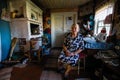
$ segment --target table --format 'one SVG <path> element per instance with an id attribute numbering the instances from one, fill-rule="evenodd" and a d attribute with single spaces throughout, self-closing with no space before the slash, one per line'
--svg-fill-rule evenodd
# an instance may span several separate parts
<path id="1" fill-rule="evenodd" d="M 96 41 L 94 37 L 84 37 L 83 39 L 85 42 L 85 48 L 88 49 L 102 49 L 100 50 L 110 49 L 114 46 L 113 45 L 112 43 L 100 42 Z"/>
<path id="2" fill-rule="evenodd" d="M 102 73 L 101 69 L 102 71 L 103 69 L 102 70 L 100 66 L 101 66 L 100 63 L 101 65 L 101 60 L 93 59 L 95 57 L 93 57 L 96 53 L 97 55 L 97 52 L 101 51 L 105 51 L 113 48 L 114 47 L 113 43 L 100 42 L 96 41 L 97 40 L 93 37 L 84 37 L 83 39 L 85 42 L 85 48 L 87 52 L 88 58 L 87 56 L 88 60 L 88 63 L 91 63 L 87 66 L 94 69 L 93 70 L 93 72 L 90 73 L 93 74 L 92 76 L 94 76 L 94 73 L 97 71 L 98 72 L 100 73 L 98 78 L 97 79 L 97 80 L 101 80 L 104 78 L 101 77 Z M 93 77 L 93 79 L 95 78 L 97 77 Z M 94 70 L 96 71 L 94 72 Z"/>

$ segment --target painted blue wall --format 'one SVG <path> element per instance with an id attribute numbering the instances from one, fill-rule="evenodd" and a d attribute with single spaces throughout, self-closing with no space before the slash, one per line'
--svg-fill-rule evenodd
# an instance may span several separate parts
<path id="1" fill-rule="evenodd" d="M 1 20 L 0 21 L 0 27 L 1 39 L 2 53 L 2 60 L 5 60 L 7 57 L 9 53 L 11 41 L 11 35 L 10 30 L 10 26 L 9 22 Z"/>

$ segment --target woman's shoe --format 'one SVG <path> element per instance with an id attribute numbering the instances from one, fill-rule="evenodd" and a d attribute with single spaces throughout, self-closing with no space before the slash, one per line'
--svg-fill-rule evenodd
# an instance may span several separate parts
<path id="1" fill-rule="evenodd" d="M 68 73 L 65 72 L 63 76 L 63 80 L 68 80 Z"/>
<path id="2" fill-rule="evenodd" d="M 60 68 L 56 71 L 59 73 L 64 73 L 65 72 L 65 68 Z"/>
<path id="3" fill-rule="evenodd" d="M 68 79 L 69 75 L 69 73 L 72 69 L 73 68 L 69 65 L 68 64 L 66 70 L 64 74 L 64 78 Z"/>
<path id="4" fill-rule="evenodd" d="M 69 74 L 65 72 L 64 77 L 67 78 L 68 78 L 68 76 Z"/>

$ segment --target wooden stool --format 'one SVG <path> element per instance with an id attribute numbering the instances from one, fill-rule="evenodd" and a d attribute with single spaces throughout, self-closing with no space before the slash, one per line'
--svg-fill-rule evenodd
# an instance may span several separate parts
<path id="1" fill-rule="evenodd" d="M 39 44 L 39 41 L 35 39 L 31 39 L 30 42 L 30 60 L 32 60 L 32 58 L 35 54 L 36 53 L 38 59 L 40 62 L 41 51 L 42 49 Z"/>
<path id="2" fill-rule="evenodd" d="M 32 58 L 35 54 L 36 52 L 37 58 L 40 62 L 41 50 L 43 49 L 39 48 L 38 50 L 31 50 L 30 53 L 30 60 L 32 60 Z"/>

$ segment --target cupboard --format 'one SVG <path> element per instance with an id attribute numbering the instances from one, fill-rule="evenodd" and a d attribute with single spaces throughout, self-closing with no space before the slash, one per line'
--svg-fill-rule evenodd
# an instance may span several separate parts
<path id="1" fill-rule="evenodd" d="M 29 0 L 11 0 L 9 1 L 11 16 L 11 23 L 10 21 L 11 27 L 11 36 L 12 38 L 15 37 L 19 38 L 20 40 L 23 39 L 24 39 L 25 43 L 26 44 L 20 44 L 17 46 L 21 45 L 19 46 L 23 45 L 22 46 L 24 49 L 26 51 L 30 49 L 30 44 L 29 40 L 32 38 L 38 38 L 42 37 L 43 33 L 43 28 L 42 24 L 43 26 L 42 19 L 42 13 L 43 11 L 31 1 Z M 19 49 L 19 47 L 18 47 L 14 50 L 18 51 Z M 39 43 L 40 47 L 42 45 L 40 41 L 40 45 Z"/>

